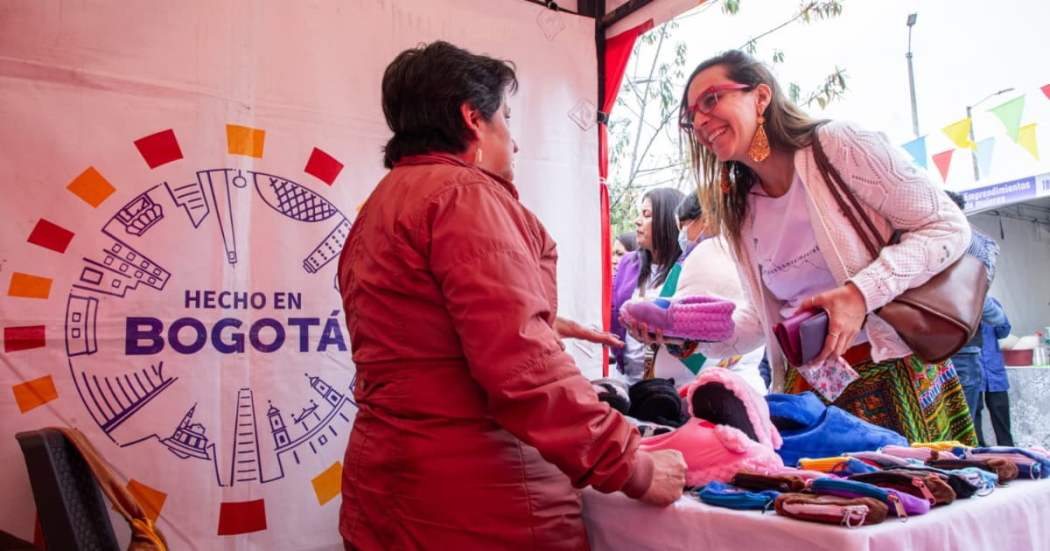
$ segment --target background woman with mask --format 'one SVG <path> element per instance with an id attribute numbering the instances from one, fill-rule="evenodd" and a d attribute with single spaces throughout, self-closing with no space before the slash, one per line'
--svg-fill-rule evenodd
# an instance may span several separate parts
<path id="1" fill-rule="evenodd" d="M 729 252 L 727 243 L 720 237 L 709 238 L 707 231 L 707 221 L 703 214 L 697 194 L 691 193 L 684 196 L 676 210 L 676 217 L 679 229 L 679 245 L 684 252 L 680 261 L 680 273 L 665 285 L 663 294 L 677 297 L 694 296 L 713 296 L 741 304 L 745 299 L 736 266 Z M 698 352 L 682 357 L 683 351 L 672 346 L 662 346 L 655 355 L 655 377 L 674 379 L 676 387 L 681 388 L 693 380 L 702 368 L 728 368 L 735 372 L 762 394 L 766 394 L 766 386 L 759 373 L 758 366 L 762 357 L 763 348 L 759 346 L 750 351 L 742 351 L 723 358 L 709 358 Z M 675 289 L 667 289 L 673 283 Z"/>

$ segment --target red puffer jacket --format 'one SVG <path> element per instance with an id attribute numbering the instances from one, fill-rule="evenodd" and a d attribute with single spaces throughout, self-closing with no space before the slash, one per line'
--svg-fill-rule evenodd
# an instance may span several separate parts
<path id="1" fill-rule="evenodd" d="M 514 185 L 449 155 L 437 154 L 405 158 L 381 181 L 359 213 L 340 258 L 339 275 L 357 375 L 354 392 L 359 408 L 345 455 L 340 530 L 348 549 L 588 549 L 577 488 L 590 485 L 605 493 L 620 490 L 635 498 L 646 491 L 653 477 L 653 459 L 638 450 L 639 434 L 622 416 L 597 400 L 594 390 L 562 348 L 552 327 L 556 314 L 556 246 L 536 217 L 519 203 Z"/>

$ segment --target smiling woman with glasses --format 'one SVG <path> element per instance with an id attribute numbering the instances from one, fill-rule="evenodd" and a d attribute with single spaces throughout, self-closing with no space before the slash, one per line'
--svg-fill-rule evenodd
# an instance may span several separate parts
<path id="1" fill-rule="evenodd" d="M 739 268 L 745 300 L 734 312 L 735 334 L 725 343 L 698 343 L 697 350 L 710 357 L 729 357 L 765 343 L 773 375 L 772 392 L 800 393 L 815 388 L 826 400 L 862 418 L 898 432 L 911 441 L 956 440 L 973 446 L 977 443 L 957 374 L 950 361 L 929 365 L 916 358 L 891 326 L 873 313 L 908 289 L 922 285 L 961 257 L 970 243 L 970 230 L 965 217 L 938 185 L 888 142 L 885 136 L 847 123 L 814 120 L 789 100 L 767 67 L 742 51 L 732 50 L 701 63 L 690 76 L 679 109 L 682 138 L 689 146 L 698 195 L 708 222 L 707 233 L 724 237 Z M 789 367 L 773 335 L 773 326 L 801 310 L 820 308 L 828 313 L 828 331 L 821 352 L 806 366 Z M 858 215 L 869 219 L 885 241 L 897 230 L 904 232 L 900 242 L 870 253 L 831 189 L 815 159 L 819 148 L 860 205 Z M 647 331 L 630 328 L 634 338 L 649 339 Z M 830 379 L 839 383 L 838 389 L 822 383 Z"/>

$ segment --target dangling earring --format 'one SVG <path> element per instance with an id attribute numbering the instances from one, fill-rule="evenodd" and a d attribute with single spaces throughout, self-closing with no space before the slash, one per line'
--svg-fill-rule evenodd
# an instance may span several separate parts
<path id="1" fill-rule="evenodd" d="M 483 152 L 482 150 L 479 146 L 476 150 L 475 155 L 475 164 L 479 166 L 482 162 L 483 158 Z"/>
<path id="2" fill-rule="evenodd" d="M 759 115 L 757 121 L 759 126 L 750 145 L 749 151 L 749 155 L 755 162 L 760 162 L 766 159 L 770 154 L 770 148 L 768 138 L 764 129 L 764 124 L 765 120 L 763 116 Z"/>
<path id="3" fill-rule="evenodd" d="M 727 195 L 731 193 L 731 184 L 728 163 L 722 163 L 721 169 L 720 184 L 720 188 L 723 193 Z"/>

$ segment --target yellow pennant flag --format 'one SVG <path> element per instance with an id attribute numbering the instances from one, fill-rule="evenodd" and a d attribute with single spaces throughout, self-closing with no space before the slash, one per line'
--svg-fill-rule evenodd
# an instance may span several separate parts
<path id="1" fill-rule="evenodd" d="M 1036 139 L 1036 124 L 1034 123 L 1020 128 L 1018 136 L 1017 143 L 1026 149 L 1036 160 L 1040 160 Z"/>
<path id="2" fill-rule="evenodd" d="M 973 141 L 969 139 L 969 135 L 971 124 L 971 119 L 969 117 L 945 127 L 942 130 L 949 139 L 959 148 L 968 148 L 976 150 L 976 145 Z"/>

